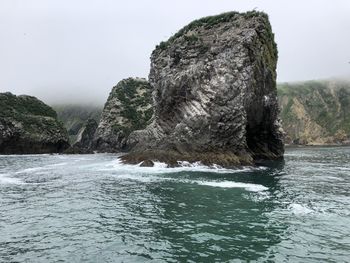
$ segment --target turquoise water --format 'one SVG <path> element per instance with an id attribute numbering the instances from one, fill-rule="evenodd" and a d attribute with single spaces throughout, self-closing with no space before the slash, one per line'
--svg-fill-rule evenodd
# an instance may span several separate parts
<path id="1" fill-rule="evenodd" d="M 120 164 L 115 155 L 48 155 L 0 156 L 0 262 L 208 262 L 239 262 L 243 261 L 270 262 L 350 262 L 350 148 L 341 147 L 337 148 L 312 148 L 290 149 L 286 151 L 285 162 L 265 167 L 230 170 L 197 166 L 165 169 L 161 163 L 152 168 L 145 168 Z"/>

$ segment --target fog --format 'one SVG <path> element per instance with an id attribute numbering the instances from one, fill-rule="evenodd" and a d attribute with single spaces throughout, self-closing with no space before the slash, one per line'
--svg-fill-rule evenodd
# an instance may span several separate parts
<path id="1" fill-rule="evenodd" d="M 112 87 L 121 79 L 135 76 L 147 78 L 150 64 L 149 58 L 152 51 L 159 42 L 165 40 L 192 20 L 205 16 L 230 11 L 245 11 L 254 9 L 268 13 L 279 49 L 278 74 L 278 81 L 282 82 L 324 78 L 350 75 L 350 55 L 349 51 L 350 35 L 350 1 L 294 0 L 286 1 L 266 0 L 262 1 L 236 0 L 178 0 L 174 1 L 154 0 L 130 0 L 126 1 L 104 0 L 0 0 L 0 92 L 9 91 L 16 94 L 28 94 L 36 96 L 48 103 L 89 103 L 100 104 L 104 103 Z"/>

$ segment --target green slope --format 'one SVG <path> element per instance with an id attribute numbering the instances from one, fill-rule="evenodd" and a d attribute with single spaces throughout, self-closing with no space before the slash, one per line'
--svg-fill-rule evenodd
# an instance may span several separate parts
<path id="1" fill-rule="evenodd" d="M 278 85 L 278 93 L 281 110 L 281 118 L 283 123 L 283 127 L 286 133 L 286 143 L 309 144 L 329 144 L 346 143 L 349 138 L 350 134 L 350 82 L 339 80 L 325 80 L 323 81 L 310 81 L 294 83 L 283 83 Z"/>
<path id="2" fill-rule="evenodd" d="M 71 104 L 65 105 L 52 105 L 53 109 L 57 112 L 57 116 L 59 120 L 63 122 L 66 129 L 67 129 L 71 143 L 74 143 L 79 132 L 79 131 L 87 121 L 89 119 L 94 119 L 98 123 L 101 115 L 103 106 Z"/>

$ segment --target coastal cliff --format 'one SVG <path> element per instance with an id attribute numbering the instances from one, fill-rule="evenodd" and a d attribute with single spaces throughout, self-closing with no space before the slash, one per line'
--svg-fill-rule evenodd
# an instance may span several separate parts
<path id="1" fill-rule="evenodd" d="M 278 98 L 281 110 L 280 116 L 285 134 L 285 143 L 291 145 L 345 145 L 350 143 L 350 121 L 347 112 L 350 112 L 350 81 L 335 79 L 333 80 L 327 80 L 307 81 L 291 83 L 281 83 L 277 84 Z M 68 132 L 73 131 L 75 127 L 79 127 L 78 131 L 74 131 L 74 138 L 77 138 L 79 133 L 85 129 L 86 122 L 81 122 L 89 116 L 93 116 L 95 120 L 99 120 L 102 107 L 93 107 L 81 105 L 70 105 L 66 106 L 54 107 L 58 113 L 59 118 L 63 121 L 66 127 L 72 127 Z"/>
<path id="2" fill-rule="evenodd" d="M 278 118 L 278 109 L 276 85 L 276 73 L 277 49 L 267 15 L 261 12 L 252 11 L 245 13 L 232 12 L 196 20 L 182 29 L 167 41 L 159 44 L 151 55 L 151 68 L 149 79 L 153 92 L 154 113 L 151 124 L 144 130 L 131 132 L 126 145 L 132 151 L 123 157 L 124 162 L 151 164 L 155 160 L 165 162 L 172 166 L 176 166 L 178 161 L 201 162 L 205 164 L 218 164 L 226 167 L 253 163 L 262 159 L 283 159 L 284 149 L 282 139 L 282 132 Z"/>
<path id="3" fill-rule="evenodd" d="M 148 123 L 153 113 L 152 103 L 151 88 L 149 84 L 145 79 L 137 78 L 128 78 L 119 82 L 112 90 L 108 98 L 103 110 L 99 124 L 94 137 L 93 148 L 94 149 L 100 152 L 117 152 L 127 150 L 126 141 L 131 132 L 140 129 L 144 129 Z"/>
<path id="4" fill-rule="evenodd" d="M 69 104 L 59 104 L 61 105 L 56 104 L 51 106 L 57 113 L 57 119 L 63 122 L 64 126 L 67 130 L 71 144 L 73 144 L 77 141 L 79 133 L 85 126 L 89 120 L 94 119 L 97 123 L 99 122 L 103 107 L 98 105 L 83 105 L 75 104 L 77 105 Z"/>
<path id="5" fill-rule="evenodd" d="M 286 133 L 285 140 L 286 144 L 303 145 L 323 145 L 346 144 L 350 144 L 350 82 L 343 80 L 325 80 L 321 81 L 311 81 L 291 83 L 282 83 L 278 85 L 278 91 L 279 101 L 281 108 L 281 118 L 283 122 L 283 128 Z"/>
<path id="6" fill-rule="evenodd" d="M 90 154 L 94 153 L 94 150 L 93 141 L 98 124 L 97 123 L 94 119 L 88 119 L 81 129 L 79 130 L 76 141 L 71 146 L 71 147 L 67 149 L 64 153 L 69 154 Z"/>
<path id="7" fill-rule="evenodd" d="M 64 151 L 65 149 L 69 147 L 68 136 L 63 124 L 57 120 L 57 114 L 53 109 L 34 97 L 22 95 L 20 96 L 16 96 L 10 93 L 0 93 L 0 154 L 28 154 L 55 153 Z"/>

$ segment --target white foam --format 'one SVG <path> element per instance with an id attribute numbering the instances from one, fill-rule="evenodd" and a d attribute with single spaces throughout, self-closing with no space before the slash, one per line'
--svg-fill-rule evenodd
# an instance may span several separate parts
<path id="1" fill-rule="evenodd" d="M 27 168 L 16 172 L 16 174 L 26 173 L 30 173 L 42 170 L 44 168 L 42 167 L 35 167 L 33 168 Z"/>
<path id="2" fill-rule="evenodd" d="M 24 184 L 20 179 L 16 178 L 9 177 L 9 174 L 0 174 L 0 184 Z"/>
<path id="3" fill-rule="evenodd" d="M 167 164 L 166 163 L 158 162 L 154 162 L 154 164 L 153 168 L 157 169 L 158 167 L 158 169 L 167 168 Z M 139 163 L 141 164 L 138 164 L 139 167 L 142 163 Z"/>
<path id="4" fill-rule="evenodd" d="M 14 158 L 23 157 L 32 157 L 45 156 L 49 156 L 53 154 L 9 154 L 7 155 L 0 155 L 0 158 L 7 158 L 16 157 Z"/>
<path id="5" fill-rule="evenodd" d="M 170 178 L 159 177 L 153 176 L 147 176 L 126 174 L 119 174 L 114 176 L 115 178 L 123 180 L 127 180 L 136 181 L 144 183 L 149 183 L 159 181 L 173 180 Z"/>
<path id="6" fill-rule="evenodd" d="M 313 210 L 308 208 L 307 207 L 300 204 L 294 203 L 292 204 L 290 204 L 288 208 L 292 211 L 293 214 L 298 215 L 305 215 L 313 212 Z"/>
<path id="7" fill-rule="evenodd" d="M 323 176 L 322 179 L 326 179 L 327 182 L 327 180 L 332 181 L 344 181 L 344 179 L 342 178 L 337 177 L 333 176 Z"/>
<path id="8" fill-rule="evenodd" d="M 64 166 L 70 164 L 67 162 L 63 162 L 61 163 L 53 164 L 45 166 L 43 167 L 53 167 L 60 166 Z"/>
<path id="9" fill-rule="evenodd" d="M 161 174 L 183 172 L 200 172 L 223 173 L 237 173 L 254 171 L 268 169 L 265 167 L 245 167 L 234 169 L 227 169 L 217 165 L 210 166 L 206 166 L 198 162 L 194 163 L 184 162 L 178 162 L 180 166 L 178 167 L 168 167 L 167 164 L 160 162 L 154 162 L 154 167 L 142 167 L 140 163 L 136 165 L 124 164 L 119 158 L 110 162 L 95 166 L 93 167 L 98 171 L 112 171 L 126 173 L 135 174 Z"/>
<path id="10" fill-rule="evenodd" d="M 268 190 L 268 188 L 262 185 L 256 184 L 244 183 L 228 181 L 201 181 L 185 179 L 164 177 L 158 176 L 145 175 L 129 174 L 118 174 L 113 177 L 123 180 L 127 180 L 138 181 L 144 183 L 152 183 L 162 181 L 171 181 L 179 183 L 196 184 L 204 186 L 218 187 L 223 188 L 243 188 L 248 191 L 256 192 L 260 192 Z"/>
<path id="11" fill-rule="evenodd" d="M 60 162 L 62 163 L 57 163 L 43 166 L 28 168 L 21 170 L 17 171 L 16 174 L 29 173 L 34 173 L 45 170 L 50 170 L 48 169 L 61 166 L 65 166 L 69 164 L 68 162 Z"/>
<path id="12" fill-rule="evenodd" d="M 209 182 L 203 181 L 198 183 L 200 184 L 200 185 L 216 187 L 227 188 L 243 188 L 249 191 L 258 192 L 268 190 L 268 188 L 262 185 L 256 184 L 244 183 L 228 181 L 216 182 Z"/>

